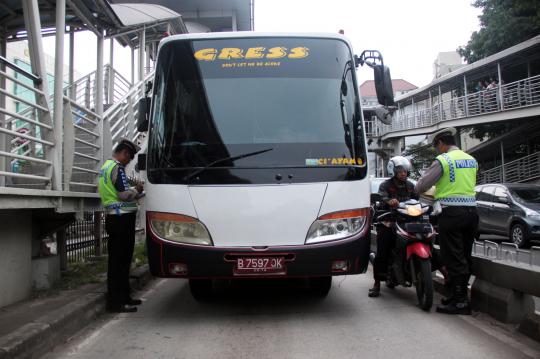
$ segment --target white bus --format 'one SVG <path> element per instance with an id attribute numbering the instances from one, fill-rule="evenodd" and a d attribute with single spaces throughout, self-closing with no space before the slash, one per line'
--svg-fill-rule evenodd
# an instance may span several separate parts
<path id="1" fill-rule="evenodd" d="M 367 269 L 370 246 L 370 188 L 367 164 L 367 152 L 355 65 L 366 62 L 375 69 L 380 101 L 393 103 L 389 73 L 381 63 L 383 58 L 364 53 L 362 58 L 355 57 L 345 36 L 329 34 L 273 34 L 237 32 L 170 36 L 160 43 L 151 96 L 141 101 L 139 130 L 148 132 L 147 154 L 139 157 L 139 165 L 146 177 L 146 232 L 149 263 L 152 274 L 158 277 L 188 278 L 192 294 L 197 298 L 204 298 L 211 292 L 213 278 L 300 277 L 309 278 L 309 284 L 314 293 L 324 296 L 330 291 L 332 276 L 363 273 Z"/>

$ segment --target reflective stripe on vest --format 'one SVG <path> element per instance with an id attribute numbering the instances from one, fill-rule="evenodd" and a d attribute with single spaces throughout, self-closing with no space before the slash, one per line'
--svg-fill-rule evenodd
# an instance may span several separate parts
<path id="1" fill-rule="evenodd" d="M 128 211 L 133 212 L 137 210 L 137 202 L 123 202 L 118 199 L 118 192 L 112 180 L 112 171 L 118 163 L 113 160 L 107 160 L 102 167 L 99 174 L 99 178 L 98 189 L 102 203 L 106 209 L 113 210 L 116 214 L 120 214 L 120 209 L 124 209 Z"/>
<path id="2" fill-rule="evenodd" d="M 436 184 L 436 189 L 434 198 L 438 200 L 442 205 L 453 206 L 476 206 L 475 193 L 476 177 L 478 165 L 474 158 L 461 150 L 454 150 L 447 153 L 440 154 L 437 158 L 441 165 L 443 170 L 443 174 Z"/>

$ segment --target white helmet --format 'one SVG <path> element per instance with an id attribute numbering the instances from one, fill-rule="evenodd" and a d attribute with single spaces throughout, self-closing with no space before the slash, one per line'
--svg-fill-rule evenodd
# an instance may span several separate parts
<path id="1" fill-rule="evenodd" d="M 387 168 L 388 175 L 391 177 L 395 176 L 398 170 L 403 169 L 407 171 L 408 174 L 411 171 L 412 167 L 411 162 L 406 158 L 402 156 L 394 156 L 388 161 Z"/>

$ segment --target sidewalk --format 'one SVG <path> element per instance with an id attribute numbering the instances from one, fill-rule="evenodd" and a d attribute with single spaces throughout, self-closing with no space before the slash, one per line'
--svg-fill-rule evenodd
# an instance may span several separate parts
<path id="1" fill-rule="evenodd" d="M 76 332 L 86 326 L 99 315 L 105 312 L 105 297 L 106 287 L 104 283 L 86 285 L 74 290 L 64 290 L 53 296 L 20 302 L 0 309 L 0 359 L 13 358 L 35 358 L 45 354 L 55 346 L 61 344 Z M 134 290 L 140 290 L 152 279 L 147 264 L 132 271 L 131 276 L 131 285 Z"/>

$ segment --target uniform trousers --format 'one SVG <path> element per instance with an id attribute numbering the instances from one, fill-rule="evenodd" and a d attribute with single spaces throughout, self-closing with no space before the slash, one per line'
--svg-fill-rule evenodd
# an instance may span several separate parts
<path id="1" fill-rule="evenodd" d="M 127 213 L 118 215 L 106 215 L 106 223 L 105 227 L 109 236 L 107 244 L 108 252 L 107 292 L 107 302 L 110 307 L 117 307 L 128 302 L 131 291 L 129 281 L 129 275 L 134 248 L 135 236 L 135 229 L 136 213 Z"/>
<path id="2" fill-rule="evenodd" d="M 468 206 L 449 206 L 443 208 L 438 220 L 439 226 L 440 248 L 442 260 L 448 272 L 451 282 L 459 278 L 464 278 L 468 281 L 469 276 L 471 275 L 472 259 L 472 248 L 479 221 L 476 207 Z"/>

